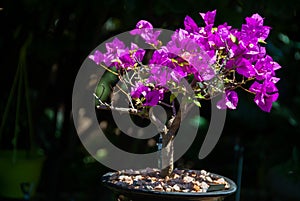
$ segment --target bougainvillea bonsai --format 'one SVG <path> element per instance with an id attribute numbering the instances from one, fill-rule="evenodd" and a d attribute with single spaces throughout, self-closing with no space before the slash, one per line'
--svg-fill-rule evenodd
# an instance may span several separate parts
<path id="1" fill-rule="evenodd" d="M 273 103 L 278 97 L 278 90 L 275 85 L 279 81 L 274 72 L 281 67 L 266 53 L 265 42 L 271 28 L 263 24 L 264 20 L 258 13 L 246 18 L 240 29 L 233 28 L 226 23 L 216 26 L 214 24 L 216 10 L 200 14 L 206 26 L 199 27 L 191 17 L 187 16 L 184 20 L 184 29 L 179 29 L 174 32 L 168 43 L 164 44 L 159 40 L 161 31 L 154 28 L 149 22 L 142 20 L 138 22 L 135 29 L 129 32 L 133 35 L 137 35 L 155 50 L 149 51 L 141 48 L 132 42 L 130 48 L 117 38 L 110 42 L 106 43 L 106 53 L 98 50 L 88 57 L 98 65 L 117 76 L 123 85 L 120 90 L 126 94 L 128 105 L 128 112 L 142 114 L 155 122 L 158 129 L 162 136 L 163 146 L 169 150 L 163 158 L 164 167 L 161 171 L 162 176 L 168 175 L 173 171 L 172 148 L 172 141 L 179 127 L 180 119 L 185 115 L 176 105 L 176 99 L 180 96 L 187 102 L 201 107 L 200 100 L 209 100 L 217 96 L 222 97 L 215 107 L 222 109 L 237 109 L 238 97 L 236 89 L 240 88 L 249 93 L 253 94 L 254 101 L 260 109 L 266 112 L 270 112 Z M 161 105 L 171 108 L 172 114 L 166 124 L 162 123 L 151 114 L 151 107 Z M 100 101 L 98 108 L 113 108 L 113 104 L 104 103 Z M 189 112 L 189 108 L 185 108 L 184 113 Z M 192 88 L 192 94 L 187 88 Z M 146 54 L 149 59 L 145 61 Z M 187 81 L 189 86 L 184 85 Z"/>

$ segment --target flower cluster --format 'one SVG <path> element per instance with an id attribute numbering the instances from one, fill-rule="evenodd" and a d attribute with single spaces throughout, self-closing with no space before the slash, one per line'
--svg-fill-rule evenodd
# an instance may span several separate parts
<path id="1" fill-rule="evenodd" d="M 221 94 L 221 99 L 216 106 L 221 109 L 229 108 L 236 109 L 238 102 L 238 96 L 235 89 L 240 88 L 246 91 L 254 94 L 254 102 L 264 111 L 270 112 L 273 103 L 278 97 L 278 90 L 275 85 L 279 81 L 274 72 L 281 67 L 270 56 L 266 54 L 265 41 L 270 31 L 270 27 L 263 25 L 263 19 L 260 15 L 256 14 L 246 18 L 240 29 L 233 28 L 226 23 L 216 26 L 214 24 L 216 10 L 209 12 L 200 14 L 204 21 L 205 26 L 199 27 L 191 17 L 187 16 L 184 20 L 184 29 L 179 29 L 174 32 L 170 39 L 165 45 L 158 39 L 162 31 L 154 29 L 150 23 L 144 20 L 139 21 L 134 29 L 130 34 L 139 36 L 154 49 L 151 57 L 146 64 L 142 63 L 143 59 L 146 54 L 145 50 L 132 43 L 130 47 L 126 47 L 124 43 L 117 38 L 106 44 L 106 52 L 103 53 L 97 50 L 93 54 L 89 56 L 96 64 L 106 68 L 117 74 L 127 87 L 132 107 L 144 107 L 157 105 L 163 102 L 166 93 L 171 92 L 176 95 L 181 94 L 189 100 L 200 106 L 199 100 L 204 99 L 210 99 Z M 186 88 L 183 84 L 183 81 L 187 81 L 193 90 L 193 94 L 188 94 Z M 172 102 L 173 98 L 168 101 Z"/>

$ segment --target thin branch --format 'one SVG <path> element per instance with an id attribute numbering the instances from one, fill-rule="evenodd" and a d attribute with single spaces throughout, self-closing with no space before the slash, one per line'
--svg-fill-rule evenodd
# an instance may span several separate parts
<path id="1" fill-rule="evenodd" d="M 170 108 L 173 108 L 173 105 L 168 104 L 162 101 L 159 101 L 159 104 L 163 105 Z"/>
<path id="2" fill-rule="evenodd" d="M 173 100 L 172 104 L 172 108 L 173 116 L 176 116 L 176 112 L 177 114 L 176 110 L 175 103 Z"/>
<path id="3" fill-rule="evenodd" d="M 249 90 L 240 85 L 238 87 L 242 88 L 243 90 L 249 93 L 256 95 L 256 93 Z"/>
<path id="4" fill-rule="evenodd" d="M 116 85 L 116 86 L 120 91 L 126 95 L 129 101 L 132 108 L 133 110 L 134 108 L 134 106 L 131 98 L 129 94 L 124 91 L 120 86 Z M 125 86 L 127 86 L 126 83 Z"/>
<path id="5" fill-rule="evenodd" d="M 125 83 L 129 83 L 132 87 L 136 86 L 131 82 L 132 78 L 130 78 L 127 70 L 125 68 L 125 74 L 127 78 L 128 79 L 124 81 L 128 81 Z M 133 72 L 133 74 L 134 74 L 134 73 Z M 128 90 L 128 87 L 127 88 Z"/>
<path id="6" fill-rule="evenodd" d="M 119 74 L 110 69 L 106 66 L 101 63 L 100 62 L 100 66 L 104 68 L 104 69 L 117 76 L 119 75 Z"/>
<path id="7" fill-rule="evenodd" d="M 149 117 L 151 121 L 157 128 L 160 133 L 165 133 L 167 132 L 167 128 L 166 125 L 161 122 L 153 113 L 153 108 L 151 108 L 149 112 Z"/>
<path id="8" fill-rule="evenodd" d="M 106 103 L 102 103 L 104 104 L 96 105 L 97 109 L 105 110 L 116 111 L 120 113 L 120 114 L 123 113 L 127 113 L 129 114 L 138 116 L 144 118 L 151 119 L 148 117 L 150 116 L 145 113 L 144 113 L 140 110 L 133 108 L 129 108 L 115 107 L 110 105 Z"/>

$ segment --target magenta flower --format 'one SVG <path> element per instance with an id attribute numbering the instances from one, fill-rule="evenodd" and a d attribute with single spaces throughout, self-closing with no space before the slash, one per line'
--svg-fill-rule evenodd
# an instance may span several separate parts
<path id="1" fill-rule="evenodd" d="M 276 101 L 278 99 L 279 93 L 278 95 L 278 90 L 275 85 L 272 81 L 265 80 L 262 84 L 256 81 L 252 84 L 249 90 L 255 93 L 256 93 L 254 100 L 255 102 L 263 111 L 270 112 L 270 111 L 272 107 L 272 103 Z"/>
<path id="2" fill-rule="evenodd" d="M 248 59 L 242 58 L 238 58 L 240 59 L 236 60 L 235 65 L 237 66 L 236 71 L 240 74 L 246 77 L 247 78 L 251 77 L 255 75 L 255 71 L 254 67 Z"/>
<path id="3" fill-rule="evenodd" d="M 260 52 L 260 47 L 257 42 L 257 38 L 253 38 L 255 39 L 247 40 L 245 44 L 246 46 L 246 50 L 245 54 L 250 55 L 258 55 Z"/>
<path id="4" fill-rule="evenodd" d="M 103 63 L 107 66 L 110 67 L 114 66 L 118 66 L 120 62 L 119 58 L 127 52 L 128 52 L 128 48 L 126 48 L 124 43 L 117 38 L 114 38 L 114 40 L 105 44 L 107 52 L 103 54 L 103 53 L 98 50 L 96 50 L 94 54 L 89 56 L 89 58 L 95 62 L 98 66 L 101 62 Z"/>
<path id="5" fill-rule="evenodd" d="M 189 33 L 186 30 L 180 29 L 174 33 L 171 38 L 172 40 L 166 45 L 168 51 L 180 58 L 178 61 L 183 61 L 182 63 L 183 65 L 178 65 L 172 62 L 173 69 L 179 69 L 179 66 L 188 74 L 194 74 L 198 81 L 210 80 L 211 78 L 215 76 L 215 73 L 211 67 L 212 61 L 213 58 L 209 56 L 199 44 L 196 36 Z M 184 75 L 183 72 L 179 74 Z M 188 65 L 184 63 L 188 62 Z"/>
<path id="6" fill-rule="evenodd" d="M 275 70 L 277 70 L 281 68 L 281 67 L 278 63 L 274 62 L 272 58 L 271 57 L 267 55 L 266 57 L 259 60 L 257 62 L 254 67 L 256 72 L 256 79 L 259 80 L 269 79 L 270 77 L 274 77 L 275 75 Z"/>
<path id="7" fill-rule="evenodd" d="M 270 27 L 267 26 L 263 26 L 263 18 L 258 14 L 254 14 L 250 17 L 247 17 L 246 20 L 246 24 L 243 24 L 242 26 L 241 33 L 243 37 L 248 38 L 255 38 L 255 39 L 264 41 L 267 38 L 270 31 Z"/>
<path id="8" fill-rule="evenodd" d="M 171 37 L 171 41 L 167 43 L 166 49 L 167 47 L 167 51 L 179 56 L 187 51 L 194 50 L 198 50 L 196 49 L 200 47 L 199 46 L 193 39 L 189 37 L 189 33 L 185 30 L 181 29 L 178 29 Z"/>
<path id="9" fill-rule="evenodd" d="M 216 10 L 212 11 L 210 11 L 206 13 L 200 13 L 201 17 L 202 17 L 206 25 L 213 25 L 214 23 L 215 18 L 216 14 Z"/>
<path id="10" fill-rule="evenodd" d="M 187 76 L 187 74 L 182 67 L 177 65 L 178 64 L 174 64 L 175 67 L 174 68 L 170 68 L 170 67 L 153 64 L 150 64 L 149 67 L 151 68 L 149 77 L 147 83 L 151 83 L 161 87 L 168 88 L 168 83 L 171 82 L 179 83 L 183 78 Z"/>
<path id="11" fill-rule="evenodd" d="M 121 50 L 125 49 L 125 45 L 124 42 L 120 41 L 119 39 L 115 37 L 113 41 L 108 43 L 106 43 L 106 48 L 108 53 L 116 53 L 119 51 L 117 50 Z"/>
<path id="12" fill-rule="evenodd" d="M 231 90 L 227 90 L 223 96 L 219 102 L 218 100 L 217 107 L 219 109 L 228 109 L 226 108 L 232 109 L 236 109 L 238 102 L 238 96 L 236 92 Z"/>
<path id="13" fill-rule="evenodd" d="M 143 20 L 141 20 L 136 24 L 136 28 L 134 30 L 130 31 L 130 34 L 135 35 L 139 35 L 144 39 L 146 43 L 151 44 L 158 45 L 158 36 L 160 35 L 161 31 L 155 31 L 153 28 L 152 24 L 147 21 Z"/>
<path id="14" fill-rule="evenodd" d="M 231 31 L 231 26 L 228 26 L 227 23 L 222 24 L 224 25 L 219 25 L 217 28 L 217 34 L 221 39 L 225 41 L 225 39 L 230 39 L 230 35 L 232 30 Z"/>
<path id="15" fill-rule="evenodd" d="M 185 30 L 192 33 L 194 32 L 198 32 L 199 30 L 199 28 L 195 22 L 190 16 L 186 16 L 184 20 L 184 22 Z"/>
<path id="16" fill-rule="evenodd" d="M 119 59 L 122 55 L 126 54 L 127 51 L 128 53 L 128 49 L 129 48 L 125 47 L 125 44 L 117 38 L 114 38 L 114 40 L 112 42 L 106 43 L 106 48 L 107 52 L 104 54 L 103 55 L 103 63 L 109 67 L 116 66 L 118 66 L 120 62 Z"/>
<path id="17" fill-rule="evenodd" d="M 143 20 L 141 20 L 136 24 L 136 28 L 133 32 L 132 30 L 132 33 L 136 32 L 137 33 L 139 31 L 141 31 L 141 29 L 153 29 L 153 27 L 151 23 L 147 21 Z"/>
<path id="18" fill-rule="evenodd" d="M 210 62 L 207 58 L 203 57 L 196 55 L 196 56 L 191 57 L 189 61 L 191 64 L 191 66 L 189 70 L 193 73 L 196 79 L 201 82 L 211 80 L 216 74 L 214 70 L 210 64 Z"/>
<path id="19" fill-rule="evenodd" d="M 150 88 L 146 86 L 142 83 L 140 83 L 140 82 L 136 84 L 136 87 L 132 88 L 131 87 L 131 92 L 130 94 L 132 98 L 139 98 L 142 96 L 140 95 L 146 96 L 147 93 L 150 92 L 151 89 Z"/>
<path id="20" fill-rule="evenodd" d="M 104 55 L 99 51 L 97 49 L 93 55 L 89 55 L 89 58 L 92 60 L 98 65 L 102 62 L 104 61 Z"/>
<path id="21" fill-rule="evenodd" d="M 146 106 L 153 106 L 157 105 L 159 101 L 163 99 L 164 91 L 165 90 L 162 89 L 158 90 L 153 90 L 147 93 L 145 97 L 146 99 L 145 103 L 143 104 Z"/>
<path id="22" fill-rule="evenodd" d="M 186 77 L 189 72 L 188 71 L 189 66 L 186 60 L 185 60 L 177 55 L 170 52 L 169 53 L 165 50 L 162 49 L 160 50 L 155 51 L 150 61 L 149 60 L 149 65 L 151 68 L 150 73 L 151 71 L 151 75 L 149 78 L 149 82 L 153 82 L 160 86 L 166 86 L 167 82 L 170 81 L 174 81 L 178 84 L 182 78 Z"/>
<path id="23" fill-rule="evenodd" d="M 142 82 L 141 84 L 140 82 L 136 84 L 136 87 L 132 88 L 130 94 L 133 99 L 136 99 L 144 97 L 145 98 L 145 102 L 142 104 L 145 106 L 152 106 L 157 105 L 159 101 L 163 99 L 164 95 L 164 89 L 155 89 L 151 90 L 151 88 L 147 86 L 145 86 Z"/>
<path id="24" fill-rule="evenodd" d="M 136 63 L 142 61 L 145 53 L 145 50 L 141 49 L 137 49 L 139 50 L 130 51 L 129 53 L 125 54 L 119 58 L 121 63 L 120 64 L 121 67 L 127 69 L 127 70 L 132 69 L 133 69 Z"/>
<path id="25" fill-rule="evenodd" d="M 150 73 L 151 74 L 149 78 L 148 79 L 148 83 L 152 83 L 156 85 L 157 86 L 167 87 L 168 80 L 169 81 L 171 81 L 170 68 L 167 67 L 154 64 L 150 64 L 149 67 L 151 68 Z"/>
<path id="26" fill-rule="evenodd" d="M 151 60 L 150 59 L 149 64 L 156 64 L 156 65 L 172 67 L 172 63 L 169 57 L 168 52 L 163 49 L 159 49 L 161 50 L 156 50 L 153 54 Z"/>

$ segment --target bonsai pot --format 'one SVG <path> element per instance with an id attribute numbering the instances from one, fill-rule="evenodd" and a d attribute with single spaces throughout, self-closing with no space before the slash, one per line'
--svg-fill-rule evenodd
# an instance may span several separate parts
<path id="1" fill-rule="evenodd" d="M 219 201 L 232 194 L 236 191 L 237 188 L 235 183 L 231 180 L 227 178 L 220 175 L 211 173 L 207 173 L 207 175 L 214 180 L 221 180 L 226 182 L 226 185 L 209 182 L 205 181 L 210 185 L 205 189 L 196 191 L 192 186 L 189 190 L 188 188 L 183 189 L 182 185 L 186 185 L 187 186 L 197 181 L 199 176 L 203 170 L 202 171 L 196 170 L 174 170 L 174 172 L 182 171 L 182 175 L 179 175 L 179 177 L 184 179 L 185 177 L 191 180 L 184 184 L 176 183 L 177 180 L 172 181 L 169 179 L 163 179 L 158 176 L 153 175 L 153 172 L 148 173 L 145 169 L 138 171 L 129 171 L 110 172 L 103 175 L 101 180 L 103 185 L 108 188 L 113 192 L 117 199 L 121 200 L 144 201 L 162 200 L 179 201 Z M 154 177 L 162 183 L 169 183 L 170 185 L 161 186 L 159 183 L 149 180 L 149 177 Z M 120 180 L 126 181 L 126 178 L 132 178 L 132 182 L 127 180 L 128 185 Z M 194 173 L 194 177 L 187 175 L 187 172 Z M 142 178 L 146 181 L 136 179 L 137 177 Z M 150 185 L 150 186 L 147 186 L 147 181 Z M 174 188 L 170 182 L 173 183 Z M 180 190 L 180 185 L 181 187 L 183 190 Z M 177 186 L 177 189 L 174 187 Z M 153 184 L 151 187 L 151 183 Z M 159 188 L 156 186 L 160 186 Z M 169 188 L 165 186 L 169 186 Z"/>

